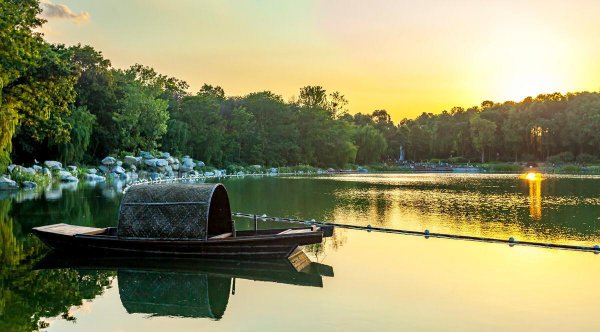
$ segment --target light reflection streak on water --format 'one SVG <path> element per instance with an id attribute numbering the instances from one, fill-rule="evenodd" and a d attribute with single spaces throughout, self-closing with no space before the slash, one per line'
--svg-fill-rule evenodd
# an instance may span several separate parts
<path id="1" fill-rule="evenodd" d="M 533 179 L 535 180 L 529 180 L 529 188 L 530 210 L 530 216 L 535 220 L 541 220 L 542 216 L 542 196 L 541 192 L 542 180 L 538 179 L 539 180 Z"/>
<path id="2" fill-rule="evenodd" d="M 329 217 L 335 222 L 362 225 L 370 225 L 398 229 L 421 231 L 428 229 L 433 232 L 490 237 L 504 239 L 512 236 L 519 240 L 525 240 L 569 244 L 594 244 L 598 241 L 597 227 L 589 226 L 595 233 L 574 234 L 573 224 L 588 224 L 594 222 L 587 214 L 600 204 L 600 198 L 580 195 L 562 190 L 542 198 L 542 177 L 537 177 L 532 180 L 521 180 L 518 175 L 493 175 L 487 176 L 475 175 L 404 174 L 396 175 L 341 176 L 333 178 L 336 181 L 368 183 L 368 188 L 344 189 L 335 191 L 337 203 Z M 581 208 L 587 209 L 583 217 L 579 216 Z M 542 212 L 542 200 L 547 211 L 545 216 Z M 572 216 L 576 219 L 572 221 L 563 218 Z M 563 177 L 551 177 L 558 180 Z"/>

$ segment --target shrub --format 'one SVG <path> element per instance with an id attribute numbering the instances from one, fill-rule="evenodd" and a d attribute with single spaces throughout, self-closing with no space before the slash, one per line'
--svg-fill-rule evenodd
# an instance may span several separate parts
<path id="1" fill-rule="evenodd" d="M 566 152 L 562 152 L 548 157 L 548 161 L 554 163 L 561 163 L 570 162 L 574 160 L 575 159 L 574 155 L 571 152 L 567 151 Z"/>
<path id="2" fill-rule="evenodd" d="M 508 173 L 521 172 L 522 170 L 522 166 L 518 165 L 510 164 L 485 164 L 480 166 L 480 167 L 488 172 L 497 173 Z"/>
<path id="3" fill-rule="evenodd" d="M 465 158 L 461 156 L 456 156 L 458 157 L 452 157 L 448 159 L 448 162 L 451 164 L 463 164 L 468 162 L 469 161 Z"/>
<path id="4" fill-rule="evenodd" d="M 585 173 L 592 174 L 600 174 L 600 166 L 589 166 L 584 169 Z"/>
<path id="5" fill-rule="evenodd" d="M 209 166 L 204 166 L 196 168 L 197 171 L 206 172 L 213 172 L 217 169 L 215 167 Z"/>
<path id="6" fill-rule="evenodd" d="M 436 158 L 428 160 L 429 165 L 430 164 L 435 164 L 446 163 L 449 161 L 446 159 L 437 159 Z"/>
<path id="7" fill-rule="evenodd" d="M 135 154 L 131 151 L 130 151 L 123 150 L 119 152 L 116 159 L 121 160 L 123 160 L 125 156 L 135 156 Z"/>
<path id="8" fill-rule="evenodd" d="M 11 175 L 11 179 L 15 181 L 20 187 L 24 181 L 29 181 L 34 182 L 40 187 L 45 187 L 50 183 L 51 179 L 45 175 L 37 173 L 33 174 L 18 170 L 15 170 Z"/>
<path id="9" fill-rule="evenodd" d="M 245 169 L 243 166 L 232 164 L 231 164 L 227 166 L 226 169 L 227 174 L 236 174 L 236 173 L 241 171 L 245 171 Z"/>
<path id="10" fill-rule="evenodd" d="M 584 153 L 582 153 L 577 156 L 576 160 L 578 163 L 582 163 L 582 164 L 595 162 L 598 159 L 593 155 L 588 154 Z"/>
<path id="11" fill-rule="evenodd" d="M 582 172 L 582 168 L 580 166 L 574 165 L 566 165 L 562 167 L 561 166 L 558 170 L 558 173 L 573 174 L 579 174 Z"/>

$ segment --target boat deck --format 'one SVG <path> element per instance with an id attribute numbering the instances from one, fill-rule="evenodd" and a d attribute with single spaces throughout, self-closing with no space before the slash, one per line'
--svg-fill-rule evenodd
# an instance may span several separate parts
<path id="1" fill-rule="evenodd" d="M 105 229 L 101 228 L 88 227 L 84 226 L 69 225 L 69 224 L 62 223 L 60 224 L 56 224 L 44 226 L 33 228 L 39 231 L 58 234 L 70 236 L 81 235 L 90 235 L 101 234 L 105 232 Z"/>

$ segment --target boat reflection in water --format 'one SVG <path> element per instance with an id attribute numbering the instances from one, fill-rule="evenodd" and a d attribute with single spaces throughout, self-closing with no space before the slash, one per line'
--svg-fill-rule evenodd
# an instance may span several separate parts
<path id="1" fill-rule="evenodd" d="M 81 276 L 99 270 L 115 270 L 117 274 L 119 293 L 122 304 L 129 314 L 138 313 L 159 316 L 219 319 L 224 315 L 229 299 L 230 293 L 235 293 L 235 278 L 288 284 L 302 286 L 323 287 L 322 276 L 333 277 L 333 267 L 309 261 L 293 264 L 286 259 L 261 261 L 208 260 L 196 259 L 111 258 L 102 259 L 65 257 L 55 254 L 49 254 L 36 266 L 41 269 L 70 268 L 79 270 Z"/>

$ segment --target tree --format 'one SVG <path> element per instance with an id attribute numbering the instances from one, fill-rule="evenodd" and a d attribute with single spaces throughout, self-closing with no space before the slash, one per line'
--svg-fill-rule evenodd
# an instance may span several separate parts
<path id="1" fill-rule="evenodd" d="M 80 107 L 75 109 L 67 119 L 67 121 L 71 129 L 69 134 L 70 140 L 64 143 L 54 143 L 58 145 L 59 160 L 65 164 L 69 163 L 80 162 L 84 159 L 84 155 L 89 145 L 92 132 L 96 117 L 92 114 L 84 107 Z"/>
<path id="2" fill-rule="evenodd" d="M 113 113 L 118 107 L 116 73 L 111 67 L 111 62 L 103 57 L 102 53 L 93 49 L 91 46 L 85 46 L 77 45 L 70 48 L 74 54 L 73 61 L 79 73 L 79 77 L 75 86 L 77 96 L 75 103 L 75 107 L 85 107 L 96 119 L 96 124 L 93 128 L 89 148 L 89 153 L 91 157 L 102 158 L 119 147 L 118 135 L 113 134 L 117 131 L 116 124 L 113 118 Z"/>
<path id="3" fill-rule="evenodd" d="M 225 160 L 229 162 L 239 163 L 243 162 L 243 156 L 242 152 L 250 149 L 251 144 L 253 137 L 255 125 L 254 115 L 246 110 L 244 107 L 236 107 L 232 110 L 231 115 L 226 124 L 225 153 Z"/>
<path id="4" fill-rule="evenodd" d="M 170 118 L 167 124 L 167 132 L 163 138 L 162 145 L 163 149 L 172 153 L 176 155 L 181 155 L 186 153 L 188 149 L 191 136 L 190 130 L 188 124 L 176 118 Z M 178 113 L 176 113 L 171 116 L 177 116 Z"/>
<path id="5" fill-rule="evenodd" d="M 172 112 L 177 109 L 183 97 L 189 94 L 185 91 L 190 87 L 185 81 L 157 73 L 153 68 L 139 64 L 135 64 L 126 70 L 126 74 L 132 77 L 138 82 L 151 91 L 149 92 L 157 98 L 167 100 L 169 105 L 169 112 Z"/>
<path id="6" fill-rule="evenodd" d="M 167 131 L 167 123 L 169 119 L 168 106 L 168 101 L 155 97 L 152 90 L 134 79 L 125 72 L 118 72 L 118 86 L 119 94 L 123 96 L 118 100 L 118 107 L 112 115 L 116 125 L 119 149 L 127 151 L 150 150 L 156 148 L 161 138 Z"/>
<path id="7" fill-rule="evenodd" d="M 304 160 L 300 158 L 300 145 L 305 138 L 301 134 L 301 129 L 298 120 L 299 115 L 295 106 L 285 103 L 281 97 L 268 91 L 248 94 L 239 101 L 239 106 L 243 106 L 247 112 L 253 114 L 254 118 L 254 133 L 246 151 L 242 151 L 243 158 L 246 162 L 251 163 L 265 164 L 271 166 L 283 166 L 297 163 Z"/>
<path id="8" fill-rule="evenodd" d="M 225 99 L 225 93 L 223 89 L 219 86 L 213 86 L 205 83 L 201 88 L 197 94 L 197 95 L 201 95 L 211 97 L 219 101 L 224 101 Z"/>
<path id="9" fill-rule="evenodd" d="M 40 33 L 33 31 L 43 24 L 44 20 L 37 18 L 41 11 L 37 0 L 4 0 L 0 4 L 0 127 L 0 172 L 4 171 L 9 163 L 13 137 L 19 128 L 21 136 L 38 143 L 48 139 L 67 142 L 69 128 L 64 119 L 69 113 L 68 105 L 74 100 L 73 86 L 76 74 L 71 64 L 71 53 L 62 46 L 50 45 L 44 42 Z"/>
<path id="10" fill-rule="evenodd" d="M 514 158 L 515 162 L 518 161 L 518 156 L 519 152 L 523 149 L 524 144 L 523 139 L 523 133 L 526 131 L 525 126 L 526 125 L 520 118 L 520 113 L 514 108 L 509 111 L 508 119 L 504 123 L 501 129 L 503 134 L 503 138 L 505 147 L 514 154 Z"/>
<path id="11" fill-rule="evenodd" d="M 355 143 L 357 147 L 356 161 L 360 163 L 372 163 L 380 160 L 381 157 L 387 149 L 387 144 L 382 134 L 378 132 L 375 128 L 369 125 L 368 125 L 357 128 L 355 135 Z"/>
<path id="12" fill-rule="evenodd" d="M 305 108 L 321 109 L 327 111 L 330 117 L 335 119 L 347 113 L 347 108 L 348 102 L 345 97 L 340 92 L 336 91 L 328 95 L 326 90 L 320 86 L 306 86 L 301 88 L 299 98 L 297 102 L 298 106 Z"/>
<path id="13" fill-rule="evenodd" d="M 470 119 L 471 132 L 473 137 L 473 142 L 475 147 L 481 154 L 481 162 L 484 163 L 485 161 L 485 153 L 486 149 L 492 145 L 494 141 L 494 135 L 496 128 L 496 124 L 491 121 L 483 119 L 478 115 L 475 116 Z"/>
<path id="14" fill-rule="evenodd" d="M 184 97 L 181 104 L 181 109 L 174 115 L 176 119 L 186 124 L 189 128 L 188 141 L 188 145 L 183 147 L 183 152 L 201 160 L 207 163 L 211 163 L 217 165 L 221 165 L 222 161 L 225 135 L 224 127 L 225 123 L 224 119 L 220 116 L 219 103 L 212 96 L 204 95 L 197 95 Z"/>

